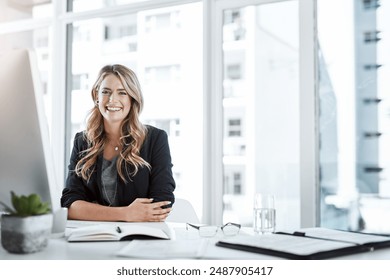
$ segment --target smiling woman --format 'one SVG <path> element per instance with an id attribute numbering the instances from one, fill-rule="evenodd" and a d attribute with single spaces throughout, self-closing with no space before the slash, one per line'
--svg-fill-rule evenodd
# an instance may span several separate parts
<path id="1" fill-rule="evenodd" d="M 129 114 L 131 105 L 131 95 L 135 95 L 132 90 L 132 89 L 127 86 L 127 91 L 123 85 L 126 84 L 126 81 L 121 82 L 120 75 L 108 74 L 104 78 L 100 85 L 96 85 L 96 87 L 92 94 L 94 99 L 95 100 L 104 119 L 104 123 L 105 127 L 110 127 L 116 128 L 115 126 L 120 124 L 123 119 Z M 111 71 L 107 71 L 108 73 Z"/>
<path id="2" fill-rule="evenodd" d="M 103 81 L 99 90 L 97 103 L 99 107 L 101 113 L 104 118 L 105 126 L 115 126 L 116 123 L 120 123 L 126 117 L 130 110 L 131 103 L 131 99 L 123 87 L 121 81 L 115 75 L 109 74 Z"/>
<path id="3" fill-rule="evenodd" d="M 61 201 L 62 205 L 69 208 L 69 218 L 74 219 L 128 221 L 164 221 L 171 210 L 167 205 L 172 205 L 174 198 L 173 192 L 175 187 L 175 183 L 172 174 L 172 166 L 170 152 L 166 132 L 155 127 L 143 125 L 139 120 L 143 105 L 143 98 L 137 77 L 133 71 L 122 65 L 105 65 L 101 70 L 91 92 L 95 104 L 90 113 L 86 130 L 76 134 L 74 145 L 70 161 L 68 177 Z"/>

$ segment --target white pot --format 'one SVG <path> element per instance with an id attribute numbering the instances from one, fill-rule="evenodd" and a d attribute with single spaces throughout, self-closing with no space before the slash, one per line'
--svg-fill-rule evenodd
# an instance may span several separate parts
<path id="1" fill-rule="evenodd" d="M 53 222 L 53 218 L 52 214 L 46 214 L 44 215 L 40 215 L 25 217 L 21 217 L 10 215 L 2 215 L 1 220 L 1 243 L 4 249 L 11 253 L 17 253 L 21 254 L 26 253 L 31 253 L 40 251 L 47 246 L 49 237 L 50 236 Z"/>

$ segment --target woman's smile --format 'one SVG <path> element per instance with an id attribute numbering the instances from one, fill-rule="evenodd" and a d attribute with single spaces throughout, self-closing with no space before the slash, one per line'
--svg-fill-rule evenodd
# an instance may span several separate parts
<path id="1" fill-rule="evenodd" d="M 105 123 L 108 125 L 122 122 L 130 112 L 131 104 L 131 99 L 129 95 L 124 88 L 119 78 L 111 74 L 106 76 L 102 82 L 101 87 L 99 91 L 99 109 L 101 113 L 105 120 Z"/>

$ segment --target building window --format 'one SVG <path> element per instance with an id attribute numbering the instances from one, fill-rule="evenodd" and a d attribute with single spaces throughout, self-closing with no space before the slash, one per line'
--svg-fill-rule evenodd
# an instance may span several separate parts
<path id="1" fill-rule="evenodd" d="M 381 136 L 383 134 L 379 132 L 365 132 L 364 135 L 365 138 L 376 138 Z"/>
<path id="2" fill-rule="evenodd" d="M 227 65 L 227 73 L 226 71 L 227 77 L 228 79 L 235 80 L 242 79 L 242 71 L 241 64 L 230 64 L 232 65 Z"/>
<path id="3" fill-rule="evenodd" d="M 119 27 L 119 38 L 121 38 L 127 36 L 132 36 L 137 35 L 137 26 L 135 25 L 124 25 Z"/>
<path id="4" fill-rule="evenodd" d="M 243 182 L 243 172 L 237 169 L 242 169 L 238 166 L 236 166 L 226 172 L 224 179 L 224 190 L 225 194 L 234 195 L 239 195 L 243 194 L 243 188 L 242 190 Z"/>
<path id="5" fill-rule="evenodd" d="M 228 136 L 231 137 L 237 137 L 241 136 L 241 119 L 230 119 L 228 122 Z"/>
<path id="6" fill-rule="evenodd" d="M 36 40 L 36 48 L 39 48 L 48 47 L 48 37 L 46 36 L 42 37 L 38 37 Z"/>
<path id="7" fill-rule="evenodd" d="M 82 89 L 87 90 L 89 85 L 88 84 L 88 74 L 84 73 L 83 74 L 79 74 L 73 75 L 72 84 L 72 90 L 80 90 Z"/>
<path id="8" fill-rule="evenodd" d="M 365 32 L 364 35 L 364 42 L 367 43 L 377 42 L 381 40 L 381 38 L 379 36 L 380 31 L 373 31 L 369 32 Z"/>
<path id="9" fill-rule="evenodd" d="M 167 14 L 161 14 L 153 16 L 155 17 L 155 22 L 157 27 L 160 28 L 168 28 L 170 25 L 170 13 L 165 13 Z"/>
<path id="10" fill-rule="evenodd" d="M 179 137 L 180 135 L 180 119 L 153 119 L 155 120 L 150 120 L 146 121 L 146 123 L 161 129 L 165 131 L 168 135 L 170 137 Z"/>
<path id="11" fill-rule="evenodd" d="M 137 50 L 137 43 L 128 43 L 128 51 L 131 52 L 136 52 Z"/>
<path id="12" fill-rule="evenodd" d="M 135 25 L 124 25 L 118 26 L 110 25 L 106 25 L 104 28 L 104 36 L 105 40 L 109 40 L 120 39 L 124 37 L 131 36 L 133 36 L 137 34 L 137 26 Z"/>
<path id="13" fill-rule="evenodd" d="M 363 5 L 364 9 L 368 10 L 372 9 L 376 9 L 376 8 L 380 7 L 380 3 L 379 0 L 363 0 Z"/>
<path id="14" fill-rule="evenodd" d="M 44 61 L 48 61 L 49 59 L 49 54 L 47 53 L 43 53 L 41 56 L 41 60 Z"/>
<path id="15" fill-rule="evenodd" d="M 366 64 L 365 66 L 364 64 L 364 69 L 367 70 L 376 70 L 382 66 L 381 64 Z"/>
<path id="16" fill-rule="evenodd" d="M 148 33 L 160 30 L 171 28 L 180 28 L 181 24 L 179 23 L 181 22 L 180 17 L 180 12 L 178 11 L 174 11 L 172 12 L 146 16 L 145 21 L 145 32 Z"/>
<path id="17" fill-rule="evenodd" d="M 375 98 L 366 98 L 362 100 L 364 101 L 363 102 L 366 104 L 377 104 L 381 102 L 382 100 L 383 99 Z"/>
<path id="18" fill-rule="evenodd" d="M 241 173 L 235 172 L 233 175 L 233 193 L 236 194 L 241 194 L 242 192 L 242 187 Z"/>
<path id="19" fill-rule="evenodd" d="M 234 23 L 238 20 L 241 19 L 241 15 L 240 10 L 227 10 L 224 15 L 224 24 L 230 24 Z"/>
<path id="20" fill-rule="evenodd" d="M 245 39 L 246 29 L 244 25 L 243 19 L 243 15 L 241 10 L 226 10 L 224 14 L 224 25 L 227 29 L 230 34 L 231 39 L 234 41 L 244 40 Z"/>
<path id="21" fill-rule="evenodd" d="M 88 42 L 90 39 L 90 30 L 87 28 L 83 28 L 79 26 L 73 26 L 73 42 Z"/>
<path id="22" fill-rule="evenodd" d="M 162 83 L 173 82 L 179 80 L 180 76 L 180 65 L 165 65 L 167 66 L 146 67 L 145 70 L 145 81 L 150 84 L 155 83 Z"/>
<path id="23" fill-rule="evenodd" d="M 180 119 L 175 119 L 172 124 L 171 131 L 172 129 L 172 135 L 176 136 L 174 137 L 179 137 L 180 135 Z"/>

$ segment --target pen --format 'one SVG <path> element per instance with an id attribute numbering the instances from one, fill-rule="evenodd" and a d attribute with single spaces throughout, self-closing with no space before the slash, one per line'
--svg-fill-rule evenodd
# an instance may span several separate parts
<path id="1" fill-rule="evenodd" d="M 122 232 L 119 226 L 117 226 L 116 229 L 117 232 L 120 233 Z"/>

